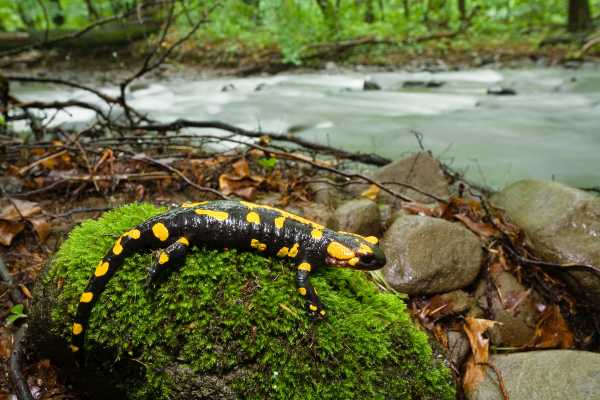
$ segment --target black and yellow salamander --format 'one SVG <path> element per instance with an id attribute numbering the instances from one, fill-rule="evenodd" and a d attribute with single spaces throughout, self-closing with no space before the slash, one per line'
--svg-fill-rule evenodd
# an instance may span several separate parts
<path id="1" fill-rule="evenodd" d="M 110 279 L 128 256 L 139 250 L 161 249 L 157 261 L 150 269 L 149 281 L 153 281 L 164 271 L 174 269 L 182 264 L 187 251 L 194 245 L 216 248 L 233 248 L 260 252 L 265 254 L 294 260 L 296 268 L 296 282 L 299 294 L 305 298 L 307 310 L 312 317 L 321 318 L 325 316 L 325 312 L 309 279 L 310 273 L 323 266 L 369 270 L 381 268 L 385 264 L 386 259 L 375 237 L 365 237 L 355 234 L 335 231 L 296 215 L 273 207 L 241 201 L 225 201 L 187 203 L 150 219 L 121 235 L 97 266 L 80 298 L 72 330 L 71 350 L 81 357 L 85 334 L 92 309 Z"/>

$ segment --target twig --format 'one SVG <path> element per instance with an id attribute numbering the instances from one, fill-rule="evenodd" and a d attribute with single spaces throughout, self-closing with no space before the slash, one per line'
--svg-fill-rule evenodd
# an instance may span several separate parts
<path id="1" fill-rule="evenodd" d="M 506 389 L 506 388 L 501 372 L 493 363 L 489 362 L 483 364 L 493 369 L 498 379 L 498 385 L 502 395 L 503 399 L 504 400 L 509 400 L 509 395 Z"/>
<path id="2" fill-rule="evenodd" d="M 78 208 L 75 208 L 63 213 L 59 214 L 52 214 L 51 217 L 54 218 L 63 218 L 68 217 L 74 214 L 82 213 L 95 212 L 101 212 L 108 211 L 113 209 L 113 207 L 82 207 Z"/>
<path id="3" fill-rule="evenodd" d="M 23 347 L 23 343 L 25 340 L 28 326 L 25 322 L 19 328 L 15 334 L 13 348 L 11 353 L 9 374 L 11 383 L 16 393 L 18 400 L 34 400 L 27 384 L 27 381 L 22 372 Z"/>
<path id="4" fill-rule="evenodd" d="M 9 271 L 6 265 L 2 256 L 0 254 L 0 277 L 10 288 L 9 294 L 11 299 L 14 304 L 22 304 L 26 301 L 25 297 L 20 290 L 18 290 L 13 277 Z"/>

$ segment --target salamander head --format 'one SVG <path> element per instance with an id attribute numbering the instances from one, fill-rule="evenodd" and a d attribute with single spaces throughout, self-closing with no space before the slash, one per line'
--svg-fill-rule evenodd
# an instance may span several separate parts
<path id="1" fill-rule="evenodd" d="M 386 262 L 386 258 L 382 250 L 378 245 L 378 239 L 372 236 L 366 237 L 354 234 L 343 232 L 337 232 L 335 236 L 330 240 L 326 247 L 326 256 L 325 261 L 328 266 L 348 268 L 363 270 L 373 270 L 378 269 L 384 266 Z"/>

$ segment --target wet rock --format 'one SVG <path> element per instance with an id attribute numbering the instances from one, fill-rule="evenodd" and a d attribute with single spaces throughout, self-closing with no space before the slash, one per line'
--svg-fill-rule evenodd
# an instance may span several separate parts
<path id="1" fill-rule="evenodd" d="M 227 92 L 232 91 L 236 89 L 235 85 L 231 83 L 225 85 L 221 88 L 221 92 Z"/>
<path id="2" fill-rule="evenodd" d="M 363 89 L 364 91 L 368 91 L 381 90 L 381 86 L 375 82 L 370 80 L 365 80 L 363 84 Z"/>
<path id="3" fill-rule="evenodd" d="M 521 285 L 512 274 L 505 271 L 492 269 L 489 276 L 491 287 L 487 287 L 488 282 L 483 280 L 479 284 L 475 294 L 480 306 L 491 314 L 492 319 L 499 322 L 489 330 L 491 341 L 494 345 L 501 346 L 520 347 L 530 342 L 534 336 L 536 323 L 541 312 L 536 305 L 542 302 L 537 294 Z M 492 303 L 488 306 L 488 298 Z"/>
<path id="4" fill-rule="evenodd" d="M 313 200 L 316 202 L 324 205 L 331 208 L 336 208 L 339 203 L 340 203 L 342 196 L 332 181 L 323 179 L 316 182 L 310 183 L 308 186 L 309 191 L 313 194 Z"/>
<path id="5" fill-rule="evenodd" d="M 414 80 L 410 80 L 408 81 L 404 81 L 402 85 L 403 88 L 437 88 L 442 87 L 445 83 L 445 82 L 433 80 L 422 81 Z"/>
<path id="6" fill-rule="evenodd" d="M 465 333 L 461 332 L 453 331 L 448 331 L 448 357 L 455 366 L 460 367 L 469 353 L 470 349 L 470 345 L 467 337 Z"/>
<path id="7" fill-rule="evenodd" d="M 299 208 L 299 210 L 288 210 L 298 214 L 308 219 L 323 225 L 329 228 L 334 229 L 338 229 L 337 220 L 334 213 L 332 209 L 322 204 L 314 203 L 302 203 Z"/>
<path id="8" fill-rule="evenodd" d="M 140 91 L 143 90 L 148 89 L 151 85 L 151 83 L 147 81 L 137 81 L 139 82 L 134 82 L 128 86 L 129 90 L 132 92 Z"/>
<path id="9" fill-rule="evenodd" d="M 356 200 L 351 200 L 344 203 L 337 208 L 335 212 L 335 217 L 337 221 L 339 230 L 360 234 L 366 236 L 378 236 L 381 232 L 381 220 L 379 208 L 376 203 L 368 199 L 360 199 Z"/>
<path id="10" fill-rule="evenodd" d="M 395 161 L 377 170 L 370 174 L 371 177 L 379 182 L 385 182 L 387 187 L 396 192 L 407 196 L 416 201 L 424 203 L 430 203 L 435 202 L 435 200 L 414 190 L 406 188 L 397 183 L 409 184 L 425 192 L 444 198 L 449 197 L 449 184 L 439 162 L 433 158 L 426 152 L 419 152 L 400 160 Z M 385 192 L 381 192 L 379 197 L 381 201 L 398 207 L 402 201 Z M 358 195 L 369 187 L 365 184 L 358 184 L 349 186 L 349 190 L 355 195 Z"/>
<path id="11" fill-rule="evenodd" d="M 469 310 L 473 306 L 475 305 L 475 299 L 463 290 L 456 290 L 451 292 L 437 295 L 429 299 L 428 309 L 436 311 L 431 316 L 436 320 L 451 315 L 462 314 Z"/>
<path id="12" fill-rule="evenodd" d="M 590 352 L 567 350 L 548 350 L 500 355 L 493 355 L 490 360 L 501 372 L 505 387 L 511 400 L 588 400 L 600 398 L 600 354 Z M 466 393 L 468 400 L 499 400 L 503 398 L 497 382 L 497 377 L 494 371 L 488 367 L 484 380 L 472 391 Z"/>
<path id="13" fill-rule="evenodd" d="M 588 264 L 600 268 L 600 198 L 580 190 L 559 183 L 546 181 L 524 180 L 510 185 L 492 198 L 493 203 L 505 210 L 509 218 L 524 230 L 538 253 L 547 260 L 558 263 L 569 263 Z M 570 272 L 586 290 L 589 298 L 600 303 L 600 278 L 592 273 L 584 270 Z"/>
<path id="14" fill-rule="evenodd" d="M 258 84 L 255 88 L 254 91 L 256 92 L 263 91 L 267 86 L 267 84 L 263 82 L 263 83 Z"/>
<path id="15" fill-rule="evenodd" d="M 417 216 L 402 216 L 395 220 L 385 234 L 382 242 L 388 261 L 383 271 L 387 281 L 394 289 L 411 295 L 441 293 L 465 287 L 472 282 L 479 272 L 482 254 L 481 246 L 478 238 L 471 232 L 461 225 L 443 220 L 429 217 Z"/>
<path id="16" fill-rule="evenodd" d="M 502 96 L 511 95 L 515 95 L 517 94 L 516 90 L 513 89 L 508 87 L 498 86 L 494 85 L 496 86 L 492 86 L 487 89 L 487 94 L 490 95 Z"/>

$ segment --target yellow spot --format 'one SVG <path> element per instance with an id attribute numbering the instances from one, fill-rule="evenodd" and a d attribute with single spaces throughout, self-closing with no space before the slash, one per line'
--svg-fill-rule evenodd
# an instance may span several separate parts
<path id="1" fill-rule="evenodd" d="M 80 302 L 83 303 L 88 303 L 92 300 L 94 295 L 93 294 L 92 292 L 83 292 L 80 298 Z"/>
<path id="2" fill-rule="evenodd" d="M 348 259 L 348 264 L 352 266 L 354 266 L 359 262 L 359 258 L 358 257 L 354 257 L 349 260 Z"/>
<path id="3" fill-rule="evenodd" d="M 310 272 L 311 270 L 311 265 L 309 263 L 305 262 L 302 263 L 298 265 L 298 270 L 301 270 Z"/>
<path id="4" fill-rule="evenodd" d="M 379 240 L 377 237 L 371 236 L 367 236 L 369 237 L 363 237 L 365 238 L 363 239 L 372 244 L 376 244 L 380 241 Z"/>
<path id="5" fill-rule="evenodd" d="M 313 229 L 311 232 L 311 236 L 315 239 L 317 240 L 321 238 L 323 235 L 323 231 L 319 229 Z"/>
<path id="6" fill-rule="evenodd" d="M 155 237 L 159 239 L 160 241 L 164 241 L 168 239 L 169 235 L 169 232 L 167 228 L 164 224 L 159 222 L 159 223 L 154 224 L 152 227 L 152 231 Z"/>
<path id="7" fill-rule="evenodd" d="M 370 254 L 373 252 L 371 248 L 363 243 L 361 243 L 358 252 L 361 254 Z"/>
<path id="8" fill-rule="evenodd" d="M 298 253 L 299 248 L 299 244 L 297 243 L 295 243 L 289 251 L 288 254 L 288 256 L 294 258 Z"/>
<path id="9" fill-rule="evenodd" d="M 163 264 L 167 263 L 169 261 L 169 257 L 165 252 L 161 252 L 159 256 L 159 258 L 158 263 L 162 265 Z"/>
<path id="10" fill-rule="evenodd" d="M 326 313 L 325 310 L 321 310 L 320 313 L 323 317 Z"/>
<path id="11" fill-rule="evenodd" d="M 196 209 L 195 212 L 198 215 L 205 215 L 220 221 L 223 221 L 227 219 L 229 215 L 227 212 L 210 210 L 198 209 Z"/>
<path id="12" fill-rule="evenodd" d="M 281 216 L 274 219 L 274 223 L 276 228 L 279 229 L 283 228 L 285 221 L 286 217 L 282 216 Z"/>
<path id="13" fill-rule="evenodd" d="M 267 247 L 266 244 L 262 243 L 258 240 L 256 239 L 252 239 L 251 242 L 251 247 L 256 249 L 262 252 L 263 251 L 265 251 Z"/>
<path id="14" fill-rule="evenodd" d="M 83 331 L 83 327 L 82 325 L 78 323 L 74 323 L 72 327 L 73 336 L 74 335 L 79 335 Z"/>
<path id="15" fill-rule="evenodd" d="M 133 239 L 139 239 L 141 235 L 141 233 L 138 229 L 134 229 L 125 233 L 124 236 L 127 236 Z"/>
<path id="16" fill-rule="evenodd" d="M 355 255 L 353 251 L 347 247 L 338 242 L 332 241 L 327 247 L 327 252 L 330 256 L 335 258 L 339 260 L 345 260 L 353 258 Z"/>
<path id="17" fill-rule="evenodd" d="M 121 254 L 123 250 L 123 246 L 121 244 L 121 237 L 117 239 L 114 245 L 112 250 L 115 255 L 117 255 Z"/>
<path id="18" fill-rule="evenodd" d="M 183 244 L 185 246 L 189 246 L 189 242 L 187 238 L 186 237 L 182 237 L 178 239 L 177 242 Z"/>
<path id="19" fill-rule="evenodd" d="M 109 268 L 109 263 L 107 262 L 103 262 L 101 261 L 97 267 L 94 274 L 96 277 L 100 277 L 105 275 L 107 272 Z"/>
<path id="20" fill-rule="evenodd" d="M 297 291 L 301 294 L 299 295 L 305 296 L 307 293 L 306 288 L 302 287 L 301 287 L 297 289 L 299 290 Z"/>
<path id="21" fill-rule="evenodd" d="M 244 201 L 240 201 L 239 203 L 245 206 L 250 209 L 253 209 L 260 206 L 254 203 Z"/>
<path id="22" fill-rule="evenodd" d="M 205 201 L 201 202 L 186 202 L 182 203 L 180 207 L 183 208 L 192 208 L 194 207 L 203 205 L 208 203 L 208 201 Z"/>
<path id="23" fill-rule="evenodd" d="M 289 251 L 288 247 L 283 247 L 278 251 L 277 256 L 280 257 L 284 257 L 288 255 L 288 251 Z"/>
<path id="24" fill-rule="evenodd" d="M 259 224 L 260 222 L 260 217 L 258 213 L 254 212 L 249 212 L 246 217 L 246 220 L 250 223 Z"/>
<path id="25" fill-rule="evenodd" d="M 70 350 L 74 353 L 79 351 L 79 348 L 77 346 L 71 345 L 70 346 Z"/>
<path id="26" fill-rule="evenodd" d="M 312 304 L 310 306 L 309 304 L 309 308 L 311 311 L 315 311 L 319 308 L 316 305 Z"/>

